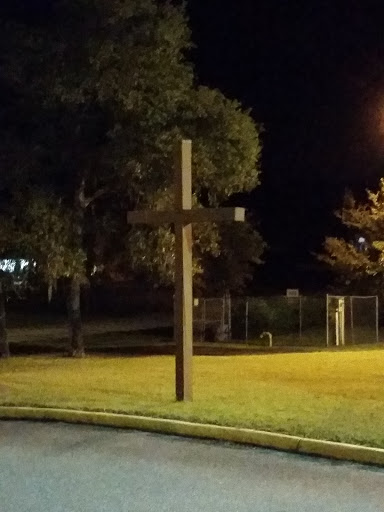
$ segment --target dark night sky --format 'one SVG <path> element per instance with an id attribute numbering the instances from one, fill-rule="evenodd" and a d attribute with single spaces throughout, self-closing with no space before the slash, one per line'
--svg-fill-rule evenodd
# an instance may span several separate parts
<path id="1" fill-rule="evenodd" d="M 376 188 L 380 176 L 384 174 L 384 1 L 379 0 L 186 0 L 195 47 L 192 56 L 200 82 L 220 89 L 228 96 L 240 100 L 244 107 L 251 108 L 253 117 L 265 126 L 262 166 L 262 185 L 250 195 L 239 198 L 243 205 L 256 213 L 262 233 L 270 248 L 265 257 L 266 263 L 255 279 L 266 289 L 282 292 L 287 287 L 298 287 L 305 291 L 313 291 L 325 284 L 324 277 L 311 253 L 320 251 L 325 234 L 337 234 L 339 226 L 332 212 L 341 205 L 344 190 L 348 187 L 361 196 L 366 187 Z M 24 0 L 22 5 L 45 6 L 49 0 Z"/>
<path id="2" fill-rule="evenodd" d="M 266 285 L 283 290 L 287 287 L 314 288 L 321 284 L 321 274 L 317 273 L 311 252 L 319 251 L 325 235 L 337 233 L 337 224 L 332 213 L 341 203 L 346 186 L 358 194 L 364 191 L 367 186 L 375 188 L 384 168 L 384 124 L 380 116 L 384 110 L 384 3 L 353 0 L 344 1 L 250 0 L 225 1 L 215 0 L 189 0 L 188 10 L 195 49 L 192 56 L 201 82 L 219 88 L 230 97 L 238 98 L 245 107 L 251 107 L 254 118 L 265 125 L 262 185 L 244 203 L 256 211 L 261 223 L 261 230 L 270 248 L 266 258 L 267 263 L 258 279 Z"/>

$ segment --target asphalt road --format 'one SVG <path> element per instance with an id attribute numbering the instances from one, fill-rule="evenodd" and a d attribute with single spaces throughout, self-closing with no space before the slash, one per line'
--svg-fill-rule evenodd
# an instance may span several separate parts
<path id="1" fill-rule="evenodd" d="M 212 512 L 384 512 L 384 470 L 347 463 L 342 463 L 247 447 L 129 431 L 95 427 L 8 421 L 0 423 L 0 512 Z"/>

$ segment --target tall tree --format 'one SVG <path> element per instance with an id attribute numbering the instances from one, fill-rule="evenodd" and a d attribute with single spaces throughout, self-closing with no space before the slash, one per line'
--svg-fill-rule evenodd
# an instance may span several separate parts
<path id="1" fill-rule="evenodd" d="M 384 276 L 384 178 L 381 178 L 377 192 L 367 190 L 367 201 L 359 204 L 350 193 L 346 194 L 342 210 L 336 213 L 343 224 L 348 230 L 349 235 L 348 239 L 332 237 L 327 237 L 324 246 L 324 253 L 318 257 L 328 264 L 339 274 L 344 275 L 347 280 L 354 281 L 369 278 L 372 286 L 376 288 L 376 292 L 380 291 L 377 287 L 382 288 Z"/>
<path id="2" fill-rule="evenodd" d="M 7 331 L 7 323 L 6 308 L 7 294 L 12 287 L 13 283 L 12 276 L 10 272 L 1 268 L 0 271 L 0 357 L 6 358 L 10 356 L 10 352 Z M 5 213 L 4 205 L 2 204 L 0 211 L 0 257 L 7 255 L 8 257 L 14 235 L 13 224 Z"/>
<path id="3" fill-rule="evenodd" d="M 9 281 L 9 277 L 6 272 L 0 269 L 0 357 L 7 358 L 10 356 L 10 352 L 8 340 L 7 336 L 6 321 L 6 294 L 7 286 Z"/>
<path id="4" fill-rule="evenodd" d="M 48 290 L 48 299 L 51 299 L 53 289 L 59 279 L 68 278 L 72 281 L 74 276 L 80 284 L 85 281 L 85 253 L 74 244 L 71 226 L 72 212 L 57 202 L 54 196 L 44 196 L 34 191 L 20 196 L 15 200 L 10 202 L 8 214 L 0 216 L 0 257 L 24 258 L 28 263 L 21 275 L 16 276 L 9 272 L 0 270 L 0 351 L 9 356 L 9 348 L 7 344 L 6 321 L 6 294 L 11 290 L 15 291 L 14 277 L 21 278 L 23 287 L 27 287 L 32 276 L 46 283 Z M 69 319 L 72 329 L 70 354 L 80 357 L 85 354 L 81 331 L 81 320 L 71 308 L 71 300 L 68 306 Z"/>
<path id="5" fill-rule="evenodd" d="M 72 246 L 86 254 L 88 271 L 103 258 L 107 247 L 100 233 L 125 233 L 130 248 L 134 243 L 146 253 L 146 262 L 151 252 L 144 230 L 123 229 L 123 210 L 142 207 L 163 208 L 172 197 L 174 143 L 183 136 L 194 140 L 194 197 L 196 208 L 201 204 L 216 205 L 233 193 L 254 188 L 259 183 L 260 129 L 238 103 L 227 99 L 219 91 L 197 86 L 191 66 L 186 59 L 190 46 L 190 35 L 183 9 L 169 3 L 149 0 L 51 0 L 49 9 L 25 17 L 17 11 L 0 23 L 0 48 L 3 65 L 2 82 L 17 109 L 24 113 L 22 126 L 16 123 L 15 132 L 20 147 L 26 146 L 26 150 L 17 154 L 15 168 L 27 169 L 30 183 L 56 195 L 71 210 Z M 172 234 L 163 227 L 154 236 L 152 245 L 157 247 L 155 262 L 161 270 L 166 256 L 162 246 L 169 240 L 172 247 Z M 218 251 L 218 230 L 197 232 L 201 251 Z M 80 319 L 80 277 L 74 274 L 71 278 L 71 312 Z M 21 162 L 20 153 L 29 155 L 28 162 Z M 94 251 L 95 241 L 99 242 L 98 250 Z M 137 260 L 133 247 L 132 260 Z"/>
<path id="6" fill-rule="evenodd" d="M 42 196 L 35 192 L 24 204 L 23 209 L 18 211 L 19 215 L 16 219 L 16 236 L 19 246 L 25 257 L 36 264 L 35 272 L 48 286 L 48 298 L 51 299 L 52 291 L 59 279 L 65 278 L 70 280 L 70 287 L 68 297 L 68 316 L 71 329 L 70 352 L 73 356 L 80 357 L 84 356 L 84 343 L 82 335 L 80 311 L 80 287 L 86 280 L 85 262 L 86 256 L 77 238 L 74 234 L 72 227 L 74 212 L 58 203 L 54 196 Z"/>

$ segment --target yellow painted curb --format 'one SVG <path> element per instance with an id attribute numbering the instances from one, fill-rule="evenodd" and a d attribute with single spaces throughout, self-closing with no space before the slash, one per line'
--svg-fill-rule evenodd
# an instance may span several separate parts
<path id="1" fill-rule="evenodd" d="M 140 430 L 198 438 L 227 441 L 292 452 L 307 455 L 313 455 L 341 460 L 384 466 L 384 449 L 305 438 L 294 436 L 242 428 L 229 427 L 167 419 L 142 416 L 51 408 L 0 406 L 0 419 L 60 421 L 69 423 L 95 425 Z"/>
<path id="2" fill-rule="evenodd" d="M 340 443 L 306 438 L 302 438 L 299 443 L 297 452 L 302 454 L 313 455 L 341 460 L 352 461 L 365 464 L 384 466 L 384 450 L 382 449 L 344 443 Z"/>

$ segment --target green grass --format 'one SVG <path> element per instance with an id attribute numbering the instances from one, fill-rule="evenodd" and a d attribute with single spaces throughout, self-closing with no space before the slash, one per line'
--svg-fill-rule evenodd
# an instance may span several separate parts
<path id="1" fill-rule="evenodd" d="M 170 356 L 120 358 L 112 357 L 88 357 L 82 360 L 46 356 L 18 357 L 0 361 L 0 405 L 30 405 L 132 413 L 260 429 L 310 437 L 384 447 L 384 350 L 364 350 L 212 357 L 194 357 L 194 401 L 190 403 L 177 403 L 174 399 L 174 358 Z"/>

